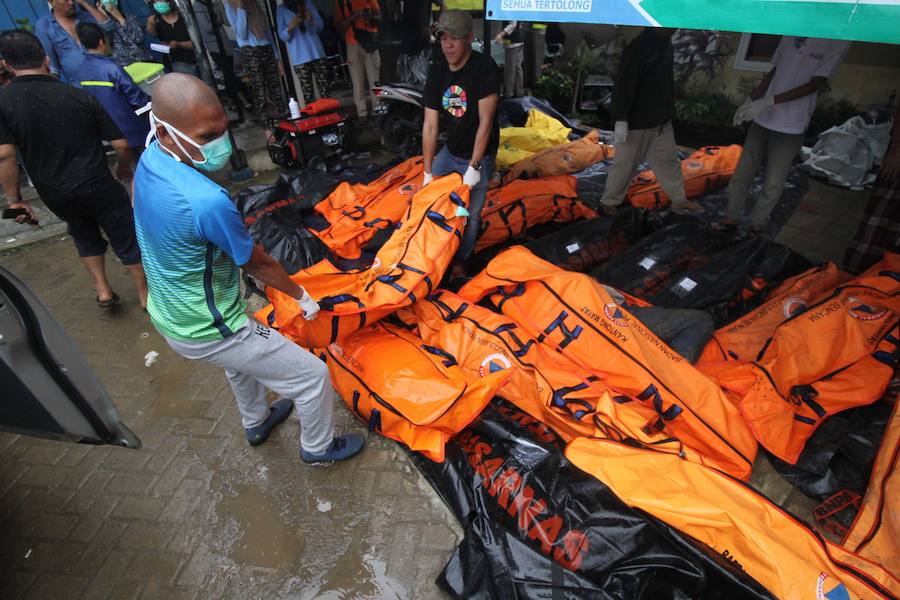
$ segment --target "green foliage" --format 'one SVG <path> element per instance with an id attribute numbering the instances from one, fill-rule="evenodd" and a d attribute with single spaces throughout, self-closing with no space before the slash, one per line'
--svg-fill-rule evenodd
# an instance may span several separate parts
<path id="1" fill-rule="evenodd" d="M 706 76 L 707 82 L 712 82 L 717 73 L 724 68 L 727 58 L 732 55 L 733 49 L 728 38 L 716 31 L 683 29 L 679 29 L 673 36 L 672 40 L 674 53 L 674 70 L 676 90 L 676 95 L 683 95 L 692 79 L 698 75 Z"/>
<path id="2" fill-rule="evenodd" d="M 25 31 L 33 32 L 33 27 L 30 23 L 28 16 L 23 18 L 15 18 L 15 22 L 17 26 L 17 29 L 27 30 Z"/>
<path id="3" fill-rule="evenodd" d="M 555 108 L 561 112 L 567 112 L 571 105 L 574 91 L 574 82 L 570 76 L 555 68 L 550 68 L 545 71 L 535 84 L 534 93 L 537 97 L 548 100 Z"/>
<path id="4" fill-rule="evenodd" d="M 683 95 L 676 99 L 675 105 L 676 113 L 676 119 L 685 123 L 692 123 L 701 122 L 730 124 L 737 106 L 729 95 L 719 92 L 703 92 Z"/>
<path id="5" fill-rule="evenodd" d="M 572 115 L 572 119 L 583 125 L 591 127 L 608 127 L 609 123 L 600 118 L 596 112 L 577 112 Z"/>
<path id="6" fill-rule="evenodd" d="M 741 98 L 748 98 L 760 82 L 762 75 L 754 77 L 752 76 L 743 76 L 741 77 L 737 86 L 738 91 Z"/>

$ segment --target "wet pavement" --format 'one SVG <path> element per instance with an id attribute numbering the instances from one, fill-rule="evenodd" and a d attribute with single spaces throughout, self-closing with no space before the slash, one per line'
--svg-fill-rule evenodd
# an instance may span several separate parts
<path id="1" fill-rule="evenodd" d="M 1 263 L 21 277 L 46 303 L 85 354 L 114 399 L 122 419 L 144 441 L 142 450 L 74 445 L 0 433 L 0 598 L 144 598 L 442 598 L 434 582 L 461 534 L 452 516 L 414 469 L 395 443 L 373 436 L 361 457 L 332 467 L 309 467 L 299 460 L 297 419 L 293 416 L 263 445 L 253 449 L 246 442 L 230 390 L 220 370 L 180 358 L 167 347 L 141 310 L 125 269 L 110 263 L 111 279 L 124 304 L 115 315 L 99 310 L 70 239 L 58 237 L 0 254 Z M 337 398 L 338 430 L 362 430 Z"/>
<path id="2" fill-rule="evenodd" d="M 47 240 L 0 253 L 0 262 L 19 276 L 43 299 L 104 381 L 124 421 L 145 443 L 142 450 L 81 446 L 0 433 L 0 599 L 65 598 L 69 599 L 308 598 L 442 598 L 434 581 L 462 534 L 454 519 L 395 443 L 371 435 L 366 451 L 354 461 L 326 468 L 305 466 L 299 459 L 297 421 L 294 415 L 263 445 L 254 449 L 246 444 L 230 391 L 220 369 L 178 358 L 164 343 L 140 308 L 125 269 L 111 261 L 111 279 L 124 304 L 116 314 L 97 309 L 87 278 L 69 239 L 58 234 Z M 814 182 L 805 202 L 778 239 L 813 258 L 839 260 L 862 212 L 867 192 L 846 192 Z M 753 481 L 771 497 L 808 517 L 810 503 L 776 474 L 761 457 Z M 337 398 L 338 430 L 363 430 Z"/>

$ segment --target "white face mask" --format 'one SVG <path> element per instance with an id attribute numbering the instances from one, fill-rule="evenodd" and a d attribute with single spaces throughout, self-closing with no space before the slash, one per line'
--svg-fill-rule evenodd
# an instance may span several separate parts
<path id="1" fill-rule="evenodd" d="M 199 144 L 182 132 L 170 124 L 157 118 L 151 110 L 150 115 L 150 122 L 151 128 L 145 143 L 147 147 L 156 135 L 156 124 L 162 125 L 168 132 L 180 150 L 191 159 L 194 166 L 203 171 L 217 171 L 224 167 L 232 153 L 232 146 L 227 129 L 220 137 L 203 144 Z M 194 146 L 204 158 L 198 161 L 192 158 L 190 154 L 182 144 L 179 138 Z M 183 162 L 179 156 L 173 153 L 169 152 L 178 162 Z"/>

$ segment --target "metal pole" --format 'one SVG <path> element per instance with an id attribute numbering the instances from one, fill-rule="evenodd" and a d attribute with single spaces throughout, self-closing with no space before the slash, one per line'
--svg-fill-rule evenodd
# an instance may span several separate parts
<path id="1" fill-rule="evenodd" d="M 289 57 L 285 46 L 277 35 L 272 35 L 272 42 L 278 50 L 283 68 L 284 74 L 282 78 L 282 84 L 287 84 L 288 97 L 299 98 L 298 92 L 294 83 Z M 276 18 L 277 5 L 276 0 L 268 0 L 264 2 L 271 31 L 277 31 Z"/>
<path id="2" fill-rule="evenodd" d="M 209 63 L 202 37 L 198 27 L 190 0 L 174 0 L 184 21 L 192 43 L 196 61 L 203 81 L 213 89 L 217 89 L 212 69 Z M 230 160 L 232 171 L 231 176 L 232 180 L 239 181 L 252 177 L 252 172 L 248 166 L 245 153 L 237 145 L 230 127 L 228 131 L 233 150 Z"/>
<path id="3" fill-rule="evenodd" d="M 484 53 L 488 56 L 492 56 L 492 48 L 491 44 L 492 40 L 490 22 L 487 17 L 487 2 L 485 1 L 482 14 L 483 18 L 483 36 Z"/>
<path id="4" fill-rule="evenodd" d="M 231 62 L 230 68 L 233 73 L 233 58 L 228 55 L 225 44 L 222 39 L 222 35 L 219 28 L 222 24 L 218 16 L 215 11 L 215 7 L 212 0 L 196 0 L 206 7 L 210 22 L 212 32 L 215 39 L 219 54 L 225 63 L 225 65 L 230 58 Z M 238 88 L 231 89 L 229 86 L 229 81 L 223 65 L 224 84 L 227 92 L 232 98 L 238 115 L 238 121 L 232 121 L 233 126 L 244 122 L 245 118 L 243 105 L 240 98 L 240 92 Z"/>
<path id="5" fill-rule="evenodd" d="M 205 51 L 205 46 L 201 34 L 197 25 L 193 9 L 189 0 L 174 0 L 177 6 L 182 19 L 183 18 L 192 43 L 196 61 L 199 69 L 201 79 L 215 90 L 216 86 L 212 70 Z"/>

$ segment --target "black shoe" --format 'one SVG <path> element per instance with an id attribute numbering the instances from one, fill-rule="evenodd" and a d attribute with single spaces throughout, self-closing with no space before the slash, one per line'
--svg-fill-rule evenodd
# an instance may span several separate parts
<path id="1" fill-rule="evenodd" d="M 251 446 L 256 446 L 261 444 L 267 440 L 274 428 L 286 419 L 293 409 L 293 403 L 291 400 L 282 398 L 273 403 L 270 407 L 270 414 L 264 422 L 257 426 L 245 429 L 248 442 Z"/>
<path id="2" fill-rule="evenodd" d="M 314 454 L 307 452 L 301 448 L 300 453 L 301 459 L 307 463 L 331 463 L 346 460 L 358 454 L 364 448 L 365 442 L 365 438 L 361 434 L 355 433 L 350 433 L 339 436 L 335 436 L 331 445 L 326 451 L 318 454 Z"/>

